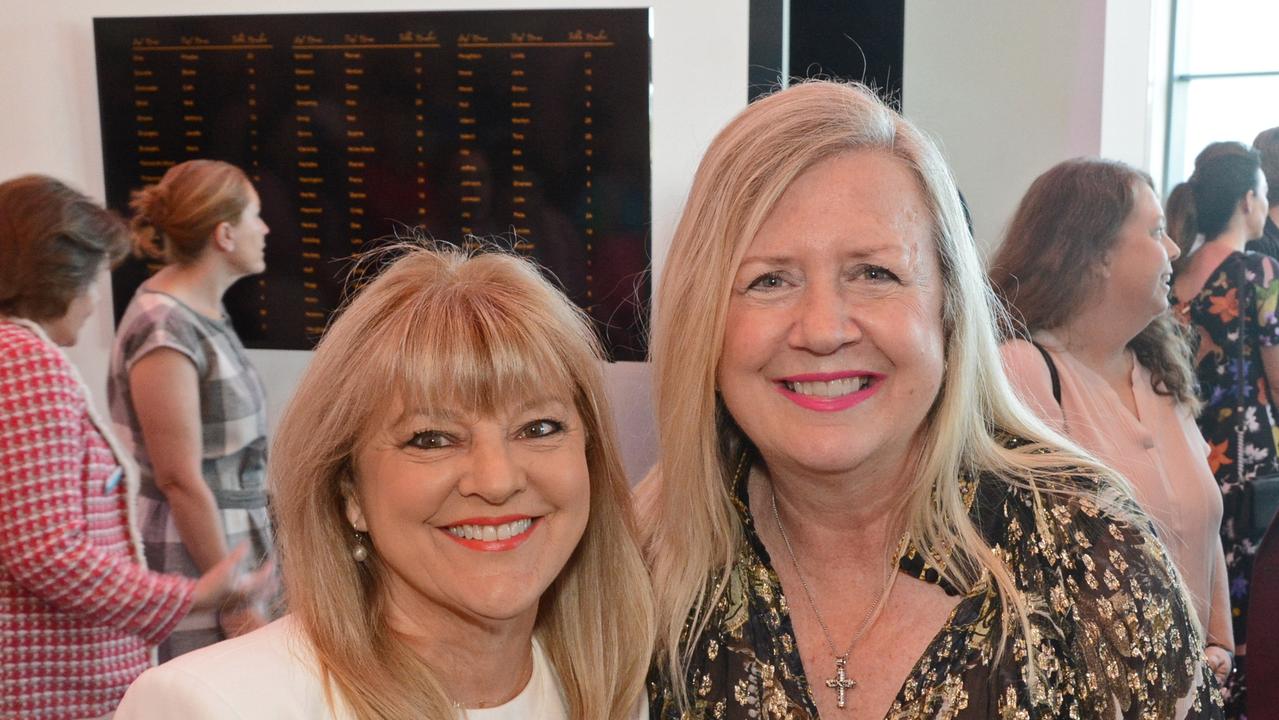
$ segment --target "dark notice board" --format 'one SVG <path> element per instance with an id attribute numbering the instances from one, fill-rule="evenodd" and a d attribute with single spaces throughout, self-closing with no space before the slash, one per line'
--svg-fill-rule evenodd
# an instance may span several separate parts
<path id="1" fill-rule="evenodd" d="M 226 160 L 245 168 L 260 193 L 268 226 L 266 274 L 237 282 L 225 299 L 235 327 L 250 348 L 311 349 L 345 296 L 351 257 L 395 237 L 416 234 L 459 244 L 493 237 L 540 262 L 594 321 L 613 360 L 643 360 L 650 287 L 649 19 L 647 9 L 484 11 L 108 18 L 94 19 L 107 203 L 126 215 L 130 191 L 159 180 L 168 166 L 197 157 Z M 117 320 L 135 289 L 156 266 L 132 259 L 113 276 Z"/>

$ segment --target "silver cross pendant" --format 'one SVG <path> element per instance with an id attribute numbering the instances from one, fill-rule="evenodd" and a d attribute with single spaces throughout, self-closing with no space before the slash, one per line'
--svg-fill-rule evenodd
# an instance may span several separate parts
<path id="1" fill-rule="evenodd" d="M 825 685 L 835 691 L 837 696 L 837 707 L 841 709 L 846 708 L 846 691 L 856 688 L 856 682 L 847 676 L 847 655 L 843 655 L 835 658 L 836 670 L 835 668 L 836 677 L 826 680 Z"/>

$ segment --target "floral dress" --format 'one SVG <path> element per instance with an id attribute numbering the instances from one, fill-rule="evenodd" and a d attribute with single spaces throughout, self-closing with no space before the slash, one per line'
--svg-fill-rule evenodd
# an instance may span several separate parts
<path id="1" fill-rule="evenodd" d="M 1090 499 L 1088 478 L 1077 478 L 1082 495 L 1070 496 L 1039 494 L 987 476 L 961 485 L 977 528 L 1009 565 L 1026 602 L 1043 610 L 1031 619 L 1044 686 L 1033 694 L 1022 675 L 1025 643 L 1018 632 L 1011 633 L 1008 651 L 999 656 L 1000 599 L 989 582 L 964 595 L 947 622 L 912 669 L 886 717 L 892 720 L 952 720 L 1092 718 L 1174 718 L 1176 702 L 1190 694 L 1186 719 L 1221 718 L 1221 698 L 1204 661 L 1190 606 L 1174 591 L 1171 564 L 1161 547 L 1146 531 L 1107 515 Z M 692 708 L 681 712 L 671 680 L 659 663 L 649 677 L 651 720 L 817 720 L 813 683 L 805 676 L 784 592 L 750 514 L 746 477 L 755 457 L 749 451 L 738 458 L 733 491 L 744 534 L 726 588 L 708 612 L 705 629 L 691 649 L 691 666 L 683 684 Z M 960 595 L 912 546 L 901 558 L 899 571 Z M 1016 448 L 1024 442 L 1006 437 L 1005 446 Z"/>
<path id="2" fill-rule="evenodd" d="M 1223 494 L 1225 510 L 1221 532 L 1229 580 L 1235 643 L 1242 649 L 1246 641 L 1249 587 L 1255 547 L 1236 524 L 1230 508 L 1239 507 L 1244 485 L 1257 476 L 1279 471 L 1276 448 L 1279 435 L 1270 403 L 1270 393 L 1259 349 L 1279 344 L 1279 317 L 1275 316 L 1279 295 L 1279 262 L 1255 252 L 1235 252 L 1220 263 L 1195 297 L 1176 303 L 1177 315 L 1197 331 L 1198 343 L 1195 360 L 1200 397 L 1205 402 L 1197 423 L 1210 447 L 1209 465 Z M 1245 717 L 1246 656 L 1237 657 L 1237 672 L 1226 682 L 1226 710 L 1228 718 Z M 1244 435 L 1242 453 L 1236 445 L 1240 362 L 1243 376 Z M 1240 339 L 1241 300 L 1247 316 L 1243 320 L 1247 339 Z"/>

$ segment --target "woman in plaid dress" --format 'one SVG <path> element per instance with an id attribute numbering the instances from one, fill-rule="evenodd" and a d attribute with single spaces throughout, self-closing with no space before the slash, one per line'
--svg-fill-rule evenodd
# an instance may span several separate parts
<path id="1" fill-rule="evenodd" d="M 138 289 L 118 327 L 108 383 L 113 419 L 130 442 L 141 469 L 140 523 L 148 563 L 159 571 L 196 576 L 218 562 L 239 542 L 249 541 L 255 561 L 263 561 L 272 554 L 272 529 L 267 507 L 265 412 L 264 389 L 221 305 L 224 292 L 238 279 L 264 271 L 264 242 L 268 229 L 259 216 L 260 199 L 242 170 L 221 161 L 193 160 L 170 168 L 160 183 L 136 192 L 132 202 L 135 251 L 165 261 L 165 266 Z M 222 612 L 191 613 L 159 648 L 161 661 L 266 624 L 268 609 L 248 606 Z"/>

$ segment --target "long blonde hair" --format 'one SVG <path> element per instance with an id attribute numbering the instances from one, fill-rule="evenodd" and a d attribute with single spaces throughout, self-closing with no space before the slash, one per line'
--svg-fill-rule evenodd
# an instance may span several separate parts
<path id="1" fill-rule="evenodd" d="M 730 453 L 746 441 L 715 396 L 715 377 L 724 336 L 731 281 L 749 245 L 780 196 L 798 176 L 819 161 L 852 151 L 884 152 L 901 161 L 916 178 L 931 219 L 944 289 L 943 322 L 946 364 L 942 386 L 921 431 L 914 476 L 903 489 L 903 519 L 914 544 L 932 566 L 964 593 L 991 582 L 1003 602 L 1001 650 L 1014 627 L 1029 640 L 1032 609 L 1020 596 L 1009 568 L 987 545 L 969 518 L 959 479 L 990 473 L 1037 493 L 1046 488 L 1070 491 L 1060 479 L 1067 467 L 1099 476 L 1116 506 L 1126 502 L 1125 486 L 1110 482 L 1114 476 L 1038 420 L 1017 401 L 1001 367 L 996 338 L 998 306 L 987 284 L 950 171 L 931 141 L 862 85 L 809 81 L 753 103 L 717 135 L 700 164 L 661 276 L 652 346 L 661 460 L 651 480 L 656 487 L 645 506 L 648 558 L 655 585 L 658 619 L 656 662 L 672 680 L 678 700 L 687 707 L 689 694 L 681 684 L 710 610 L 724 590 L 743 532 L 731 499 Z M 1000 430 L 1031 440 L 1034 451 L 1006 449 L 996 436 Z M 1034 643 L 1026 643 L 1030 676 L 1035 681 Z"/>
<path id="2" fill-rule="evenodd" d="M 629 489 L 615 444 L 611 418 L 604 395 L 598 343 L 587 320 L 527 262 L 498 252 L 469 256 L 457 251 L 410 249 L 360 292 L 324 335 L 285 415 L 273 448 L 272 467 L 282 564 L 290 606 L 319 658 L 332 706 L 340 697 L 359 718 L 453 718 L 453 704 L 433 670 L 387 627 L 383 592 L 385 571 L 374 552 L 364 564 L 351 560 L 352 530 L 343 511 L 343 491 L 350 484 L 353 452 L 382 417 L 390 398 L 405 397 L 486 412 L 537 387 L 571 396 L 584 425 L 591 485 L 589 520 L 582 539 L 569 562 L 541 599 L 535 630 L 563 684 L 572 717 L 580 720 L 626 716 L 640 697 L 652 643 L 652 604 L 629 503 Z"/>

